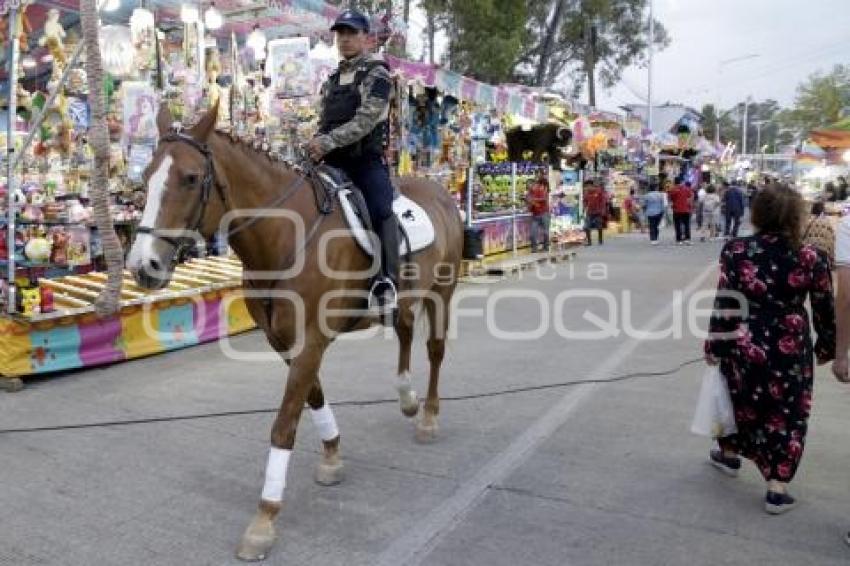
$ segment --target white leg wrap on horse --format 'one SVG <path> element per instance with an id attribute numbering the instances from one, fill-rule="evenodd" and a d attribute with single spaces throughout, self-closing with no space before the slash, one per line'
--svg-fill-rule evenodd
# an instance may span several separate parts
<path id="1" fill-rule="evenodd" d="M 403 398 L 410 395 L 412 391 L 412 382 L 411 377 L 409 372 L 404 372 L 398 376 L 398 380 L 397 389 L 400 397 Z"/>
<path id="2" fill-rule="evenodd" d="M 311 409 L 310 413 L 314 424 L 322 441 L 329 441 L 339 437 L 339 429 L 330 405 L 326 402 L 322 407 L 316 410 Z"/>
<path id="3" fill-rule="evenodd" d="M 262 499 L 266 501 L 275 502 L 281 502 L 283 498 L 283 494 L 286 483 L 286 475 L 291 453 L 291 450 L 271 447 L 270 450 L 265 475 L 265 481 L 262 493 Z"/>

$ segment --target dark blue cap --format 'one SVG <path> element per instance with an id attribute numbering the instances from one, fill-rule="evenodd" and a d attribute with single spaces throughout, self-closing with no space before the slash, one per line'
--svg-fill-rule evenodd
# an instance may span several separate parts
<path id="1" fill-rule="evenodd" d="M 346 9 L 345 11 L 341 12 L 330 29 L 331 31 L 335 31 L 343 27 L 347 27 L 358 31 L 362 31 L 368 33 L 370 28 L 369 19 L 362 13 L 353 9 Z"/>

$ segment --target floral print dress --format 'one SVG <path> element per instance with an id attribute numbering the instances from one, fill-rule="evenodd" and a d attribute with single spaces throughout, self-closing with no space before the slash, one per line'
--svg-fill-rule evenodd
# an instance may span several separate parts
<path id="1" fill-rule="evenodd" d="M 734 409 L 738 433 L 718 440 L 721 447 L 735 452 L 753 461 L 766 479 L 787 482 L 794 477 L 802 456 L 812 402 L 814 354 L 822 364 L 833 358 L 835 343 L 835 325 L 831 275 L 826 257 L 809 245 L 794 250 L 783 236 L 771 234 L 732 239 L 721 253 L 721 274 L 705 352 L 720 360 L 720 370 L 727 380 Z M 805 300 L 809 295 L 817 338 L 813 345 Z"/>

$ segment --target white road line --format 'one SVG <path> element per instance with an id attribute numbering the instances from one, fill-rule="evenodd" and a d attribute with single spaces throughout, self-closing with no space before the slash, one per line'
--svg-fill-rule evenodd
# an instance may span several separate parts
<path id="1" fill-rule="evenodd" d="M 374 562 L 374 566 L 419 566 L 425 561 L 431 552 L 447 534 L 451 533 L 483 498 L 489 487 L 506 479 L 529 455 L 566 423 L 574 410 L 598 388 L 598 384 L 589 384 L 577 387 L 566 394 L 507 447 L 481 468 L 474 476 L 463 483 L 451 496 L 436 507 L 419 522 L 405 529 L 405 534 L 397 538 Z M 630 355 L 642 341 L 636 338 L 629 338 L 601 364 L 591 371 L 589 379 L 604 379 Z M 640 329 L 640 333 L 658 330 L 674 312 L 674 302 L 670 304 Z M 685 300 L 698 289 L 709 275 L 716 272 L 717 266 L 713 263 L 704 270 L 684 289 L 681 299 Z"/>

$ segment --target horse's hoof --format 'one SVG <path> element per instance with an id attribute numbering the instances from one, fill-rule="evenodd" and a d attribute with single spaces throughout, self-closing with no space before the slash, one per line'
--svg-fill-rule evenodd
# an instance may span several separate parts
<path id="1" fill-rule="evenodd" d="M 434 443 L 437 439 L 439 427 L 437 423 L 435 422 L 427 424 L 420 423 L 417 424 L 415 437 L 417 442 L 424 444 Z"/>
<path id="2" fill-rule="evenodd" d="M 411 418 L 415 417 L 418 413 L 419 409 L 419 401 L 416 392 L 411 390 L 400 394 L 400 406 L 402 414 L 406 417 Z"/>
<path id="3" fill-rule="evenodd" d="M 324 486 L 331 486 L 340 484 L 344 477 L 344 468 L 342 462 L 331 464 L 320 462 L 317 466 L 314 479 L 317 484 Z"/>
<path id="4" fill-rule="evenodd" d="M 271 521 L 255 518 L 249 526 L 243 536 L 236 553 L 237 558 L 244 561 L 254 562 L 264 560 L 267 556 L 275 541 L 276 537 L 274 527 Z"/>

